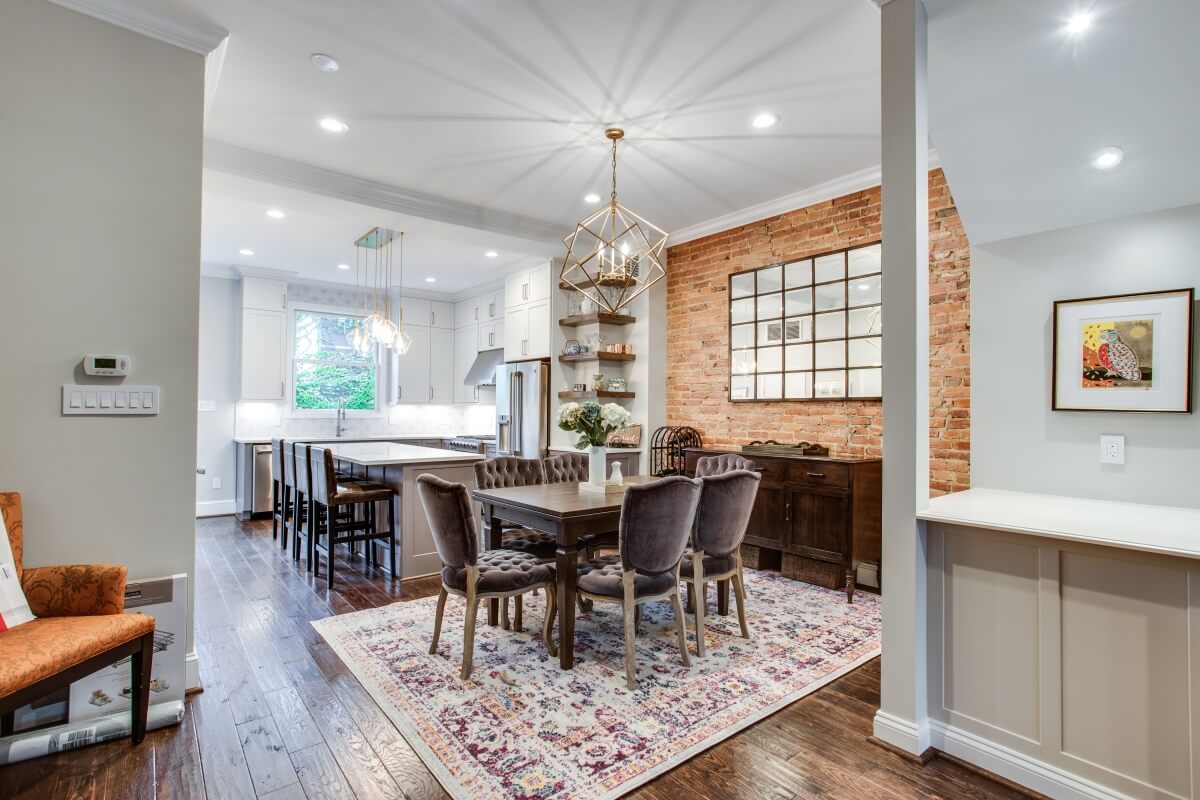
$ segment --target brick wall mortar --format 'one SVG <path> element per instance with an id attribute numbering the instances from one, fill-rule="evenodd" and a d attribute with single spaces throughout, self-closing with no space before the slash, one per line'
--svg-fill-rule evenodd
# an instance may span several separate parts
<path id="1" fill-rule="evenodd" d="M 728 304 L 728 274 L 868 243 L 881 239 L 880 189 L 875 187 L 671 247 L 668 252 L 667 299 L 668 327 L 667 424 L 697 427 L 707 444 L 741 444 L 753 439 L 806 440 L 826 444 L 837 455 L 881 456 L 882 410 L 880 401 L 836 401 L 733 403 L 729 401 Z M 934 495 L 969 488 L 970 384 L 969 327 L 970 248 L 941 169 L 930 172 L 930 486 Z"/>

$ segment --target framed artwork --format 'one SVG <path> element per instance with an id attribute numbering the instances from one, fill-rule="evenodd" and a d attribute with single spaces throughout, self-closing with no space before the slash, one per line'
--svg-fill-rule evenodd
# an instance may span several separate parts
<path id="1" fill-rule="evenodd" d="M 881 244 L 875 243 L 736 273 L 729 276 L 729 400 L 737 402 L 879 399 L 882 393 L 882 275 Z"/>
<path id="2" fill-rule="evenodd" d="M 1179 290 L 1057 301 L 1054 305 L 1053 387 L 1052 410 L 1160 412 L 1191 413 L 1191 346 L 1193 334 L 1192 313 L 1195 289 Z"/>

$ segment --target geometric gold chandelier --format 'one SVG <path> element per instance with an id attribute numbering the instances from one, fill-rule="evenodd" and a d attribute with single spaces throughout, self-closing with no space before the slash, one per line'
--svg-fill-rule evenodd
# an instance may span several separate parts
<path id="1" fill-rule="evenodd" d="M 356 285 L 362 317 L 351 333 L 351 344 L 358 353 L 366 355 L 377 345 L 391 348 L 401 355 L 405 354 L 411 345 L 411 339 L 403 329 L 402 311 L 399 324 L 393 322 L 391 293 L 392 281 L 392 247 L 394 241 L 399 240 L 400 254 L 400 279 L 402 288 L 403 274 L 403 245 L 404 233 L 385 228 L 375 227 L 355 241 L 356 263 Z"/>
<path id="2" fill-rule="evenodd" d="M 625 136 L 621 128 L 607 128 L 604 135 L 612 142 L 612 184 L 609 204 L 578 223 L 574 231 L 564 238 L 567 253 L 560 275 L 561 280 L 590 299 L 599 307 L 615 314 L 666 275 L 661 258 L 669 234 L 617 202 L 616 184 L 617 142 Z"/>

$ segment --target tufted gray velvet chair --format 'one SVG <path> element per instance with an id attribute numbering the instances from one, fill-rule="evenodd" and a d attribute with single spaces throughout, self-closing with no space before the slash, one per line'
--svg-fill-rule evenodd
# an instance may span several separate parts
<path id="1" fill-rule="evenodd" d="M 685 667 L 690 667 L 682 607 L 679 594 L 680 566 L 692 527 L 700 497 L 701 481 L 680 476 L 672 476 L 648 483 L 631 485 L 625 489 L 620 517 L 619 554 L 593 558 L 579 565 L 577 583 L 579 594 L 593 601 L 621 603 L 624 618 L 625 658 L 628 689 L 636 687 L 636 666 L 634 654 L 634 640 L 636 633 L 636 608 L 647 602 L 669 599 L 673 605 L 681 660 Z"/>
<path id="2" fill-rule="evenodd" d="M 750 638 L 745 611 L 746 602 L 742 561 L 740 550 L 761 480 L 761 474 L 747 469 L 737 469 L 702 478 L 700 500 L 693 529 L 692 544 L 681 563 L 681 578 L 688 586 L 695 615 L 697 656 L 705 657 L 706 581 L 732 580 L 742 637 Z"/>
<path id="3" fill-rule="evenodd" d="M 584 481 L 588 480 L 589 475 L 588 456 L 583 453 L 562 453 L 557 455 L 549 457 L 544 460 L 544 465 L 547 484 Z"/>
<path id="4" fill-rule="evenodd" d="M 552 655 L 558 654 L 551 635 L 556 609 L 555 567 L 527 553 L 503 549 L 481 552 L 467 486 L 446 481 L 432 474 L 424 474 L 417 478 L 417 491 L 429 522 L 436 548 L 443 565 L 430 654 L 436 654 L 447 595 L 454 594 L 466 598 L 462 679 L 469 680 L 473 656 L 473 643 L 478 607 L 481 600 L 517 598 L 540 589 L 545 590 L 547 605 L 542 634 L 547 647 Z"/>
<path id="5" fill-rule="evenodd" d="M 722 455 L 701 457 L 696 461 L 695 477 L 702 478 L 716 475 L 733 470 L 746 470 L 751 471 L 755 470 L 754 462 L 742 456 L 732 453 L 720 454 Z"/>

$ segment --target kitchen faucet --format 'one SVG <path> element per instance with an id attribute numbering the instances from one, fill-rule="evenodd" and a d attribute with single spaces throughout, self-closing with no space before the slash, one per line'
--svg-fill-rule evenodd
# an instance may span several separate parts
<path id="1" fill-rule="evenodd" d="M 346 429 L 346 403 L 345 399 L 340 399 L 338 405 L 336 419 L 336 437 L 341 438 Z"/>

